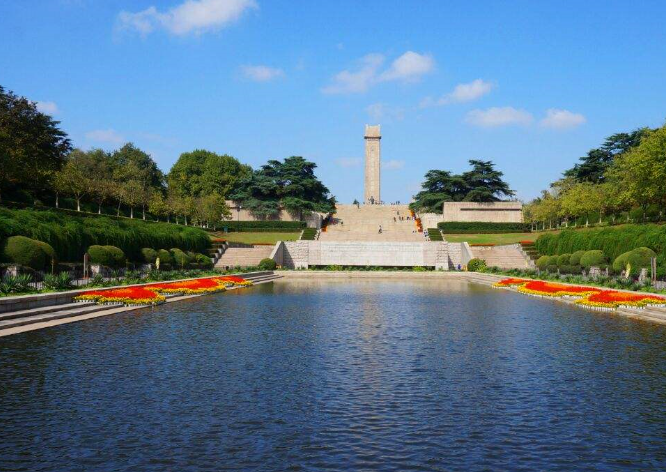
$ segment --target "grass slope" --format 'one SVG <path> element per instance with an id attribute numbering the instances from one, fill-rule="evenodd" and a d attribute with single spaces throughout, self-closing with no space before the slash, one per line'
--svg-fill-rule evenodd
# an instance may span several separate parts
<path id="1" fill-rule="evenodd" d="M 232 242 L 238 242 L 248 244 L 274 244 L 278 241 L 294 241 L 299 239 L 300 232 L 290 233 L 277 232 L 273 233 L 269 232 L 260 232 L 256 233 L 248 232 L 233 232 L 225 234 L 223 233 L 218 233 L 217 236 L 222 239 Z"/>

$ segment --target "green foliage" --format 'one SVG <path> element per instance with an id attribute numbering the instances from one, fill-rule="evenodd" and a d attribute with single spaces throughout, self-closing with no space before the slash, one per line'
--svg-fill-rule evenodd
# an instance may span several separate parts
<path id="1" fill-rule="evenodd" d="M 509 197 L 515 194 L 502 179 L 503 173 L 494 169 L 493 161 L 469 160 L 472 170 L 459 175 L 453 175 L 449 171 L 437 170 L 430 170 L 425 175 L 425 180 L 422 185 L 422 190 L 414 197 L 415 201 L 409 207 L 416 211 L 442 213 L 442 206 L 445 201 L 453 201 L 490 202 L 499 201 L 501 197 Z"/>
<path id="2" fill-rule="evenodd" d="M 155 261 L 158 255 L 156 250 L 155 250 L 151 248 L 142 248 L 141 251 L 142 261 L 145 263 L 150 264 L 155 263 Z"/>
<path id="3" fill-rule="evenodd" d="M 190 257 L 184 252 L 177 248 L 171 248 L 170 252 L 173 258 L 174 262 L 177 267 L 184 267 L 188 265 L 191 261 Z"/>
<path id="4" fill-rule="evenodd" d="M 195 255 L 194 259 L 196 263 L 205 268 L 211 268 L 213 267 L 213 263 L 210 256 L 205 255 L 200 253 Z"/>
<path id="5" fill-rule="evenodd" d="M 35 103 L 6 90 L 0 86 L 0 192 L 7 189 L 33 189 L 40 190 L 49 184 L 53 174 L 62 167 L 65 157 L 71 149 L 71 144 L 65 132 L 59 129 L 59 123 L 47 115 L 38 111 Z"/>
<path id="6" fill-rule="evenodd" d="M 315 176 L 314 171 L 317 165 L 299 156 L 292 156 L 283 161 L 271 160 L 239 183 L 238 188 L 231 196 L 232 201 L 239 202 L 247 209 L 255 215 L 261 217 L 274 217 L 278 215 L 281 207 L 301 219 L 308 214 L 315 211 L 324 212 L 334 211 L 335 205 L 335 198 L 330 196 L 328 188 Z"/>
<path id="7" fill-rule="evenodd" d="M 174 258 L 169 250 L 161 249 L 159 250 L 158 251 L 158 255 L 161 264 L 165 264 L 172 265 L 174 264 Z"/>
<path id="8" fill-rule="evenodd" d="M 635 276 L 639 274 L 642 268 L 651 268 L 651 259 L 657 257 L 657 253 L 646 247 L 640 247 L 624 253 L 620 255 L 614 260 L 612 265 L 614 272 L 619 273 L 627 268 L 627 264 L 629 264 L 631 268 L 631 275 Z"/>
<path id="9" fill-rule="evenodd" d="M 72 280 L 71 275 L 67 272 L 62 272 L 58 274 L 49 274 L 45 275 L 43 282 L 45 288 L 51 290 L 67 290 L 72 288 Z"/>
<path id="10" fill-rule="evenodd" d="M 569 264 L 572 266 L 576 266 L 580 265 L 580 260 L 585 253 L 587 251 L 583 250 L 579 250 L 572 253 L 570 257 Z"/>
<path id="11" fill-rule="evenodd" d="M 571 265 L 570 264 L 571 254 L 569 254 L 565 253 L 557 257 L 557 266 L 561 268 L 562 267 Z"/>
<path id="12" fill-rule="evenodd" d="M 126 262 L 125 254 L 121 249 L 114 246 L 106 245 L 107 246 L 93 245 L 88 248 L 88 253 L 90 256 L 90 260 L 92 264 L 100 264 L 107 267 L 114 268 L 121 268 L 125 266 Z"/>
<path id="13" fill-rule="evenodd" d="M 318 229 L 312 228 L 305 228 L 302 233 L 300 239 L 303 240 L 314 240 L 316 236 L 317 230 Z"/>
<path id="14" fill-rule="evenodd" d="M 22 236 L 12 236 L 5 241 L 2 252 L 2 260 L 37 270 L 43 270 L 49 267 L 54 253 L 53 248 L 46 243 Z"/>
<path id="15" fill-rule="evenodd" d="M 265 258 L 261 260 L 259 264 L 259 268 L 262 270 L 275 270 L 277 266 L 276 262 L 273 259 L 269 258 Z"/>
<path id="16" fill-rule="evenodd" d="M 542 270 L 545 270 L 550 260 L 550 256 L 544 256 L 546 255 L 539 257 L 536 262 L 537 267 Z"/>
<path id="17" fill-rule="evenodd" d="M 290 221 L 266 220 L 264 221 L 224 221 L 219 225 L 231 232 L 292 232 L 299 231 L 307 226 L 305 221 Z"/>
<path id="18" fill-rule="evenodd" d="M 430 241 L 443 241 L 443 238 L 441 233 L 439 229 L 437 228 L 428 228 L 428 234 Z"/>
<path id="19" fill-rule="evenodd" d="M 141 247 L 161 248 L 177 247 L 182 249 L 203 252 L 210 246 L 210 239 L 206 231 L 196 228 L 163 223 L 157 223 L 92 215 L 74 215 L 64 212 L 27 209 L 17 210 L 0 208 L 0 240 L 15 235 L 21 235 L 47 242 L 54 248 L 59 260 L 64 261 L 80 261 L 90 245 L 113 245 L 123 250 L 131 260 L 142 260 Z"/>
<path id="20" fill-rule="evenodd" d="M 444 234 L 481 234 L 527 232 L 531 231 L 529 224 L 521 223 L 501 223 L 479 222 L 438 222 L 438 227 Z"/>
<path id="21" fill-rule="evenodd" d="M 182 153 L 171 169 L 168 175 L 169 188 L 181 196 L 200 197 L 212 194 L 226 196 L 236 189 L 240 180 L 247 178 L 251 175 L 252 170 L 249 166 L 241 164 L 237 159 L 228 155 L 221 155 L 205 150 L 195 150 L 191 152 Z"/>
<path id="22" fill-rule="evenodd" d="M 13 276 L 5 275 L 0 283 L 0 293 L 5 295 L 22 293 L 34 291 L 34 290 L 30 285 L 33 281 L 31 274 L 18 274 L 20 275 Z"/>
<path id="23" fill-rule="evenodd" d="M 487 268 L 486 267 L 486 263 L 483 259 L 473 258 L 468 262 L 467 267 L 468 271 L 477 272 L 482 271 Z"/>
<path id="24" fill-rule="evenodd" d="M 601 267 L 607 264 L 607 259 L 602 250 L 589 250 L 584 253 L 580 260 L 580 265 L 587 269 L 591 267 Z"/>

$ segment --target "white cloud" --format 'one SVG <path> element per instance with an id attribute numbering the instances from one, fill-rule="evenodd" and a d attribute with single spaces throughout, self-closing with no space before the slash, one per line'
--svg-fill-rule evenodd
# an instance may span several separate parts
<path id="1" fill-rule="evenodd" d="M 466 115 L 465 122 L 474 125 L 484 127 L 495 127 L 511 125 L 529 125 L 533 120 L 532 114 L 524 110 L 511 107 L 493 107 L 486 110 L 472 110 Z"/>
<path id="2" fill-rule="evenodd" d="M 86 138 L 91 141 L 115 144 L 120 144 L 125 141 L 124 137 L 114 130 L 112 129 L 105 130 L 94 130 L 87 133 L 85 135 Z"/>
<path id="3" fill-rule="evenodd" d="M 368 114 L 372 119 L 376 121 L 387 120 L 402 120 L 404 117 L 404 112 L 401 108 L 397 108 L 391 107 L 382 103 L 376 103 L 370 105 L 365 109 Z"/>
<path id="4" fill-rule="evenodd" d="M 338 166 L 345 168 L 349 168 L 356 167 L 360 166 L 362 161 L 361 158 L 337 158 L 335 161 Z"/>
<path id="5" fill-rule="evenodd" d="M 332 80 L 330 85 L 323 88 L 322 91 L 329 94 L 354 93 L 365 92 L 376 79 L 377 71 L 384 61 L 384 56 L 380 54 L 368 54 L 361 59 L 359 68 L 356 71 L 344 70 L 335 75 Z"/>
<path id="6" fill-rule="evenodd" d="M 174 35 L 201 34 L 208 31 L 217 30 L 236 20 L 246 11 L 258 7 L 254 0 L 186 0 L 186 1 L 164 12 L 159 11 L 156 7 L 152 6 L 146 9 L 135 13 L 123 11 L 118 14 L 117 28 L 122 31 L 136 32 L 144 36 L 160 28 L 164 29 Z"/>
<path id="7" fill-rule="evenodd" d="M 547 110 L 546 117 L 539 122 L 542 127 L 557 129 L 563 129 L 572 128 L 583 124 L 587 121 L 584 115 L 578 113 L 574 113 L 567 110 L 557 109 L 552 108 Z"/>
<path id="8" fill-rule="evenodd" d="M 267 66 L 260 65 L 254 66 L 247 65 L 241 67 L 242 72 L 244 76 L 251 80 L 258 82 L 267 82 L 277 78 L 284 77 L 285 75 L 284 71 L 278 68 L 274 68 Z"/>
<path id="9" fill-rule="evenodd" d="M 425 74 L 431 72 L 434 68 L 434 60 L 430 54 L 420 54 L 408 50 L 405 54 L 394 60 L 389 69 L 383 72 L 379 77 L 379 81 L 389 81 L 393 80 L 410 81 L 415 81 Z"/>
<path id="10" fill-rule="evenodd" d="M 36 104 L 37 110 L 44 114 L 53 115 L 58 114 L 59 110 L 56 103 L 52 101 L 37 101 Z"/>
<path id="11" fill-rule="evenodd" d="M 386 170 L 394 170 L 401 169 L 404 167 L 405 163 L 403 160 L 388 160 L 382 162 L 382 168 Z"/>
<path id="12" fill-rule="evenodd" d="M 344 70 L 336 74 L 332 79 L 330 84 L 322 89 L 322 92 L 329 94 L 362 93 L 366 91 L 373 85 L 380 82 L 394 81 L 415 82 L 423 75 L 433 70 L 434 66 L 434 61 L 431 56 L 426 54 L 423 55 L 409 51 L 393 61 L 390 67 L 383 71 L 379 71 L 386 58 L 381 54 L 369 54 L 363 57 L 356 68 Z"/>
<path id="13" fill-rule="evenodd" d="M 468 83 L 459 84 L 449 93 L 436 100 L 430 97 L 426 97 L 419 105 L 423 108 L 433 106 L 441 106 L 450 104 L 467 102 L 476 100 L 489 93 L 495 86 L 492 82 L 488 82 L 481 79 L 477 79 Z"/>

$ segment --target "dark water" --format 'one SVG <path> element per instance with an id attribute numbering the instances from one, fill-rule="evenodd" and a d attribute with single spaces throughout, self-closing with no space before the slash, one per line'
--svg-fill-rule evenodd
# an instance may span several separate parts
<path id="1" fill-rule="evenodd" d="M 459 282 L 385 282 L 304 283 L 267 285 L 0 339 L 0 470 L 51 471 L 345 470 L 448 471 L 515 470 L 666 470 L 666 328 Z"/>

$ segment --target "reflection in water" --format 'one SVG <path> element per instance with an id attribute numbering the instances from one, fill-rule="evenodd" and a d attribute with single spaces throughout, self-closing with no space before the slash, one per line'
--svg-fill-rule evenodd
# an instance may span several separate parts
<path id="1" fill-rule="evenodd" d="M 60 471 L 265 470 L 663 470 L 666 463 L 666 349 L 666 328 L 451 280 L 374 280 L 315 280 L 282 282 L 0 339 L 0 470 Z"/>

